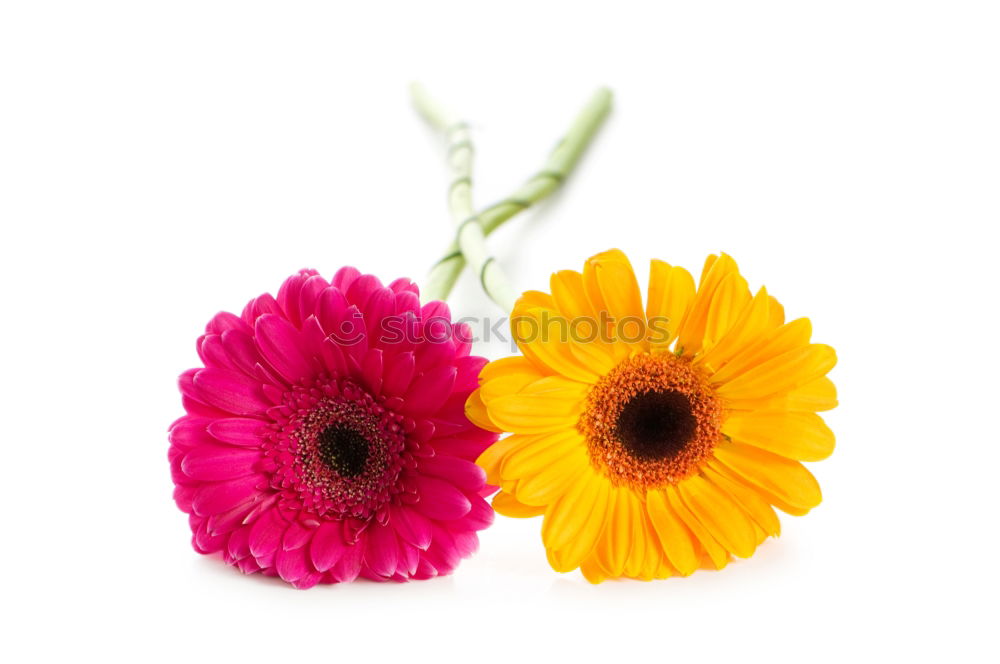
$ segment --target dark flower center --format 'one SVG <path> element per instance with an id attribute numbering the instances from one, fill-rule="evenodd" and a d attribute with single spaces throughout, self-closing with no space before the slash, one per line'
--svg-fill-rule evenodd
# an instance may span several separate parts
<path id="1" fill-rule="evenodd" d="M 698 421 L 694 414 L 688 397 L 677 391 L 648 391 L 635 396 L 625 404 L 616 422 L 615 431 L 625 450 L 635 458 L 646 461 L 655 461 L 669 458 L 678 454 L 692 438 L 698 425 Z"/>
<path id="2" fill-rule="evenodd" d="M 317 448 L 320 459 L 328 468 L 343 477 L 356 477 L 364 471 L 369 455 L 369 443 L 367 439 L 354 429 L 340 424 L 329 425 L 319 433 L 317 439 Z"/>

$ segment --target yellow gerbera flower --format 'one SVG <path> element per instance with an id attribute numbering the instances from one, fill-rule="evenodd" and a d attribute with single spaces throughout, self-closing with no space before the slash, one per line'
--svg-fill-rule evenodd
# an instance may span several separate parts
<path id="1" fill-rule="evenodd" d="M 490 483 L 501 487 L 492 504 L 499 513 L 514 517 L 544 516 L 542 536 L 551 566 L 562 573 L 579 567 L 591 583 L 622 576 L 647 580 L 689 574 L 701 567 L 722 569 L 732 556 L 749 557 L 766 537 L 779 534 L 780 525 L 772 506 L 793 515 L 803 515 L 821 502 L 820 487 L 800 461 L 822 460 L 834 450 L 834 436 L 817 413 L 836 406 L 836 389 L 826 376 L 837 360 L 832 347 L 810 343 L 811 327 L 807 318 L 785 323 L 783 308 L 764 288 L 752 295 L 734 260 L 725 254 L 708 256 L 698 288 L 687 270 L 652 260 L 646 307 L 630 262 L 621 251 L 613 250 L 589 258 L 582 273 L 561 270 L 551 277 L 551 294 L 529 290 L 518 300 L 511 317 L 512 329 L 523 355 L 501 359 L 486 366 L 466 406 L 470 418 L 484 428 L 512 433 L 486 450 L 478 460 Z"/>

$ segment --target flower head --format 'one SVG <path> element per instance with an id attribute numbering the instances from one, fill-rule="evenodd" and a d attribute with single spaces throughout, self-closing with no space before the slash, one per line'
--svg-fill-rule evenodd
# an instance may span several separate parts
<path id="1" fill-rule="evenodd" d="M 468 421 L 462 409 L 486 360 L 469 355 L 470 336 L 464 326 L 451 323 L 448 307 L 440 301 L 420 307 L 416 285 L 402 278 L 385 287 L 375 278 L 344 267 L 330 283 L 313 271 L 303 271 L 285 281 L 275 298 L 266 294 L 251 301 L 240 316 L 221 312 L 210 321 L 197 346 L 204 367 L 187 371 L 179 378 L 185 414 L 170 427 L 170 458 L 177 506 L 189 515 L 194 548 L 201 553 L 221 553 L 226 562 L 247 573 L 261 572 L 300 587 L 365 578 L 376 580 L 424 579 L 448 573 L 478 546 L 477 531 L 491 524 L 493 512 L 479 494 L 485 490 L 485 476 L 473 460 L 498 437 Z"/>
<path id="2" fill-rule="evenodd" d="M 767 537 L 779 534 L 780 525 L 773 507 L 802 516 L 822 500 L 818 483 L 800 461 L 817 461 L 832 453 L 835 437 L 816 413 L 836 406 L 836 389 L 826 376 L 837 360 L 831 347 L 810 342 L 811 328 L 807 318 L 786 323 L 782 306 L 762 288 L 754 295 L 728 255 L 708 257 L 697 289 L 688 271 L 653 260 L 645 307 L 633 269 L 623 253 L 614 249 L 587 260 L 582 273 L 562 270 L 551 277 L 551 293 L 525 292 L 512 312 L 512 329 L 523 355 L 491 362 L 480 375 L 481 388 L 470 396 L 466 412 L 484 428 L 513 433 L 487 449 L 479 459 L 490 483 L 502 487 L 492 503 L 499 513 L 520 518 L 545 514 L 541 533 L 551 567 L 564 573 L 578 567 L 592 583 L 616 577 L 647 579 L 690 574 L 700 567 L 722 569 L 733 555 L 748 558 Z"/>

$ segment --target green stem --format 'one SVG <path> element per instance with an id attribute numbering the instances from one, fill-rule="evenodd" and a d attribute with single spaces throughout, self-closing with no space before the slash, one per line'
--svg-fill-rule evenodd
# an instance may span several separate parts
<path id="1" fill-rule="evenodd" d="M 569 176 L 611 109 L 612 93 L 606 88 L 599 88 L 578 115 L 567 133 L 555 146 L 542 168 L 527 180 L 511 195 L 481 211 L 478 216 L 484 235 L 489 235 L 512 217 L 534 205 L 555 191 Z M 433 267 L 422 292 L 427 300 L 446 299 L 467 263 L 456 239 Z M 430 119 L 425 111 L 420 110 L 436 128 L 442 129 L 448 125 L 436 123 Z M 423 94 L 416 87 L 413 95 Z M 425 100 L 431 104 L 428 108 L 435 108 L 431 100 Z M 421 109 L 421 102 L 417 101 L 417 107 Z"/>
<path id="2" fill-rule="evenodd" d="M 511 311 L 517 296 L 496 260 L 487 250 L 483 225 L 473 206 L 472 197 L 472 167 L 474 151 L 469 127 L 434 101 L 420 85 L 413 85 L 412 92 L 414 103 L 421 115 L 434 127 L 445 132 L 448 140 L 447 156 L 452 175 L 448 197 L 450 214 L 457 225 L 456 243 L 461 253 L 480 279 L 484 291 L 503 311 Z"/>

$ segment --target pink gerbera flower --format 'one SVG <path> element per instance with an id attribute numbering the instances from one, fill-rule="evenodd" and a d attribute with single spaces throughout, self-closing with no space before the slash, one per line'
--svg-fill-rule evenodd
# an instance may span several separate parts
<path id="1" fill-rule="evenodd" d="M 310 269 L 285 280 L 276 298 L 266 294 L 251 301 L 240 316 L 223 312 L 212 318 L 197 345 L 204 367 L 182 373 L 180 384 L 186 414 L 170 426 L 170 458 L 177 505 L 189 515 L 194 549 L 204 554 L 220 552 L 225 561 L 245 572 L 276 576 L 300 588 L 364 577 L 373 580 L 424 579 L 448 573 L 479 546 L 476 532 L 492 523 L 493 511 L 481 497 L 486 478 L 474 461 L 498 436 L 471 424 L 463 411 L 486 359 L 470 356 L 468 327 L 452 323 L 447 305 L 436 301 L 421 307 L 416 286 L 404 278 L 384 287 L 376 277 L 343 267 L 330 283 Z"/>

